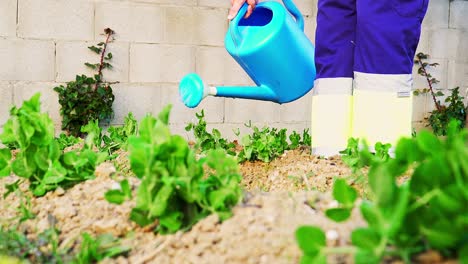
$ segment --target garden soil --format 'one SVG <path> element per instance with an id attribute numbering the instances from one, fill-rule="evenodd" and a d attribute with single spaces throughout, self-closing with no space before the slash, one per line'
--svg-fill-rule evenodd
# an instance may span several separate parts
<path id="1" fill-rule="evenodd" d="M 243 177 L 242 184 L 245 190 L 244 198 L 233 210 L 233 216 L 221 223 L 215 214 L 200 221 L 191 230 L 170 235 L 159 235 L 152 232 L 153 227 L 141 228 L 128 219 L 135 201 L 128 201 L 120 205 L 110 204 L 104 198 L 104 192 L 113 188 L 124 178 L 129 179 L 134 196 L 140 180 L 129 176 L 127 153 L 122 152 L 117 160 L 112 163 L 103 163 L 96 170 L 96 178 L 76 185 L 68 190 L 58 189 L 38 198 L 31 198 L 31 208 L 36 217 L 21 224 L 18 228 L 32 238 L 37 234 L 53 225 L 60 230 L 60 248 L 77 248 L 80 241 L 81 233 L 86 232 L 95 235 L 110 233 L 121 238 L 122 244 L 133 248 L 127 255 L 103 261 L 103 263 L 173 263 L 177 264 L 190 263 L 198 264 L 209 263 L 217 264 L 226 263 L 298 263 L 301 255 L 294 236 L 295 230 L 302 225 L 315 225 L 321 227 L 326 233 L 329 246 L 348 246 L 351 229 L 365 225 L 357 210 L 353 211 L 351 219 L 343 223 L 338 224 L 325 218 L 324 211 L 337 205 L 330 193 L 334 178 L 343 177 L 350 179 L 351 172 L 338 156 L 325 159 L 310 155 L 308 147 L 287 152 L 270 163 L 256 162 L 245 162 L 239 166 Z M 17 195 L 10 195 L 5 199 L 0 196 L 0 226 L 11 226 L 19 222 L 13 218 L 18 216 L 17 208 L 27 200 Z M 430 252 L 420 257 L 419 263 L 434 263 L 443 261 L 437 253 Z M 353 259 L 349 256 L 331 256 L 328 263 L 351 263 Z M 4 184 L 14 182 L 17 177 L 12 176 L 0 179 L 0 194 L 5 193 Z M 26 191 L 27 185 L 22 183 L 21 188 Z"/>

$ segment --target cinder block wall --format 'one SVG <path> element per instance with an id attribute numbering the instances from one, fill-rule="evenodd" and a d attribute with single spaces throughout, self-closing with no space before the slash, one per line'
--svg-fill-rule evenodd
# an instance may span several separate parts
<path id="1" fill-rule="evenodd" d="M 115 116 L 113 124 L 121 124 L 125 115 L 132 111 L 139 120 L 148 112 L 156 114 L 166 104 L 173 104 L 171 121 L 174 132 L 191 136 L 183 130 L 188 121 L 196 121 L 195 113 L 205 108 L 206 118 L 211 127 L 219 128 L 225 136 L 235 138 L 233 129 L 240 128 L 241 134 L 248 131 L 242 124 L 250 120 L 256 125 L 266 125 L 301 130 L 310 126 L 310 94 L 295 102 L 283 105 L 266 102 L 218 98 L 207 98 L 197 109 L 187 109 L 178 99 L 178 81 L 188 72 L 198 72 L 209 85 L 253 85 L 251 81 L 224 49 L 223 42 L 228 23 L 226 19 L 230 0 L 0 0 L 0 125 L 7 121 L 9 108 L 14 104 L 18 105 L 38 91 L 42 93 L 42 109 L 49 112 L 59 129 L 60 121 L 58 98 L 52 88 L 73 79 L 76 74 L 93 74 L 82 63 L 95 62 L 98 58 L 86 48 L 103 40 L 102 29 L 109 27 L 116 31 L 116 41 L 109 46 L 114 58 L 112 62 L 114 69 L 103 73 L 106 80 L 120 82 L 112 86 L 116 97 L 114 104 Z M 431 0 L 423 31 L 419 50 L 432 55 L 431 61 L 441 64 L 430 72 L 442 82 L 436 88 L 443 89 L 459 86 L 465 90 L 468 86 L 468 1 Z M 295 0 L 305 17 L 307 34 L 314 43 L 316 0 Z M 423 119 L 423 114 L 433 108 L 428 96 L 415 97 L 414 124 Z M 415 88 L 426 87 L 425 80 L 415 74 Z"/>

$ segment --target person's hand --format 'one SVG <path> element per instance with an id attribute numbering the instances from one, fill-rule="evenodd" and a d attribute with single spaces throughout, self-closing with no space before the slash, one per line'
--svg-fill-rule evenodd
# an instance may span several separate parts
<path id="1" fill-rule="evenodd" d="M 258 2 L 258 0 L 231 0 L 232 7 L 231 5 L 231 7 L 228 15 L 228 19 L 231 20 L 236 16 L 239 10 L 246 1 L 248 5 L 247 13 L 246 11 L 245 19 L 246 18 L 248 18 L 252 13 L 255 7 Z"/>

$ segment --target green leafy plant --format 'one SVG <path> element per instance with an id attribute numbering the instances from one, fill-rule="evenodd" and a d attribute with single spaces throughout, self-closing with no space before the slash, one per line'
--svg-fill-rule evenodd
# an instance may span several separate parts
<path id="1" fill-rule="evenodd" d="M 327 248 L 324 242 L 324 233 L 319 227 L 305 226 L 296 230 L 296 237 L 300 247 L 305 252 L 301 263 L 325 263 L 326 254 L 345 253 L 354 253 L 356 263 L 380 263 L 384 257 L 398 257 L 410 264 L 412 255 L 431 249 L 437 250 L 448 257 L 458 257 L 464 264 L 467 260 L 468 223 L 467 219 L 468 211 L 468 147 L 468 132 L 464 130 L 460 132 L 457 122 L 450 122 L 445 141 L 426 131 L 422 131 L 414 138 L 402 138 L 396 145 L 395 158 L 385 161 L 374 161 L 370 166 L 368 177 L 373 200 L 364 200 L 359 207 L 362 215 L 369 226 L 355 229 L 350 236 L 353 247 Z M 407 182 L 397 186 L 396 178 L 405 172 L 412 167 L 412 175 Z M 333 192 L 338 201 L 337 194 L 348 191 Z M 347 197 L 348 205 L 351 205 L 352 199 Z M 342 185 L 334 188 L 343 189 Z"/>
<path id="2" fill-rule="evenodd" d="M 415 95 L 430 93 L 432 97 L 435 106 L 435 110 L 431 111 L 428 119 L 429 125 L 436 135 L 446 135 L 449 122 L 453 119 L 457 120 L 460 128 L 465 126 L 467 118 L 466 111 L 466 107 L 463 102 L 463 98 L 459 92 L 459 86 L 451 90 L 451 95 L 444 100 L 445 104 L 442 104 L 436 97 L 445 95 L 440 91 L 434 92 L 433 84 L 439 83 L 439 81 L 427 72 L 427 67 L 435 67 L 439 65 L 438 63 L 429 63 L 424 60 L 428 59 L 429 55 L 422 53 L 416 54 L 415 62 L 419 67 L 417 73 L 426 78 L 429 88 L 426 88 L 414 91 Z"/>
<path id="3" fill-rule="evenodd" d="M 337 222 L 341 222 L 346 220 L 350 217 L 352 209 L 354 208 L 354 203 L 357 199 L 358 195 L 357 191 L 353 188 L 347 185 L 346 181 L 343 179 L 337 179 L 334 184 L 333 192 L 333 196 L 338 203 L 339 203 L 339 207 L 335 208 L 327 209 L 324 213 L 330 218 Z"/>
<path id="4" fill-rule="evenodd" d="M 447 128 L 449 123 L 452 119 L 457 120 L 459 128 L 465 127 L 466 110 L 463 101 L 463 97 L 460 96 L 459 91 L 459 86 L 451 91 L 451 95 L 446 98 L 445 101 L 446 105 L 443 105 L 438 109 L 432 111 L 428 119 L 430 125 L 432 129 L 436 135 L 447 135 Z"/>
<path id="5" fill-rule="evenodd" d="M 358 138 L 349 138 L 346 149 L 339 152 L 344 163 L 348 165 L 352 170 L 353 173 L 358 173 L 364 167 L 370 165 L 374 161 L 382 161 L 384 162 L 390 159 L 390 154 L 391 144 L 387 143 L 377 142 L 374 146 L 374 152 L 373 154 L 367 151 L 360 151 L 363 149 L 369 149 L 367 142 L 363 141 Z"/>
<path id="6" fill-rule="evenodd" d="M 72 146 L 80 142 L 82 140 L 79 138 L 75 137 L 71 135 L 67 135 L 64 133 L 62 133 L 55 139 L 59 145 L 59 147 L 62 151 L 63 150 L 68 147 Z"/>
<path id="7" fill-rule="evenodd" d="M 220 148 L 226 150 L 227 153 L 231 155 L 236 155 L 235 150 L 235 144 L 222 137 L 220 131 L 217 129 L 213 128 L 210 134 L 206 129 L 207 125 L 205 118 L 204 110 L 201 110 L 201 112 L 196 114 L 196 118 L 198 119 L 198 123 L 189 123 L 185 128 L 186 131 L 193 131 L 195 137 L 198 145 L 202 152 L 205 152 L 212 149 Z"/>
<path id="8" fill-rule="evenodd" d="M 105 198 L 108 202 L 116 204 L 121 204 L 127 199 L 132 199 L 131 187 L 127 179 L 125 179 L 119 183 L 119 189 L 115 189 L 107 191 L 105 194 Z"/>
<path id="9" fill-rule="evenodd" d="M 0 176 L 9 176 L 12 171 L 15 175 L 29 179 L 29 186 L 35 196 L 43 196 L 47 191 L 56 189 L 59 185 L 65 187 L 69 186 L 77 182 L 93 178 L 96 165 L 105 160 L 107 154 L 92 151 L 92 145 L 88 142 L 94 140 L 91 138 L 87 138 L 88 143 L 78 152 L 78 150 L 62 153 L 59 144 L 55 139 L 54 134 L 54 125 L 50 117 L 45 113 L 40 113 L 40 94 L 36 93 L 30 100 L 24 102 L 20 109 L 14 106 L 10 111 L 10 117 L 4 125 L 2 134 L 0 134 L 0 141 L 6 144 L 15 144 L 20 146 L 15 158 L 13 160 L 10 149 L 0 149 L 0 163 L 4 166 L 1 172 Z"/>
<path id="10" fill-rule="evenodd" d="M 16 262 L 10 262 L 13 263 L 23 263 L 23 260 L 27 260 L 33 263 L 63 263 L 68 259 L 65 253 L 58 249 L 58 236 L 59 232 L 54 228 L 50 228 L 38 234 L 37 238 L 33 240 L 28 239 L 24 234 L 19 232 L 15 229 L 5 229 L 0 226 L 0 263 L 2 255 L 16 258 Z"/>
<path id="11" fill-rule="evenodd" d="M 60 113 L 62 117 L 62 129 L 69 132 L 72 136 L 82 137 L 80 128 L 93 120 L 98 120 L 102 122 L 110 120 L 113 116 L 113 112 L 112 105 L 115 98 L 112 91 L 111 83 L 103 80 L 103 70 L 113 68 L 109 62 L 112 58 L 112 53 L 107 52 L 107 46 L 113 39 L 114 31 L 108 28 L 104 30 L 106 41 L 88 48 L 100 56 L 100 62 L 95 64 L 85 63 L 86 66 L 98 72 L 92 78 L 85 75 L 77 75 L 74 81 L 67 82 L 65 86 L 61 85 L 53 88 L 58 94 L 61 107 Z"/>
<path id="12" fill-rule="evenodd" d="M 106 258 L 112 258 L 124 254 L 130 250 L 130 247 L 121 246 L 119 240 L 108 234 L 104 234 L 94 238 L 90 235 L 86 233 L 82 233 L 82 239 L 80 247 L 76 254 L 71 249 L 59 247 L 59 237 L 60 231 L 54 227 L 49 228 L 38 234 L 36 239 L 30 239 L 24 234 L 14 229 L 5 229 L 0 226 L 0 262 L 6 258 L 2 256 L 9 256 L 9 260 L 14 262 L 5 262 L 8 263 L 74 263 L 79 264 L 96 263 Z"/>
<path id="13" fill-rule="evenodd" d="M 115 158 L 117 156 L 114 152 L 120 149 L 126 150 L 127 148 L 128 137 L 136 134 L 138 129 L 137 122 L 132 113 L 130 113 L 125 117 L 123 126 L 110 126 L 107 131 L 107 133 L 103 133 L 103 129 L 99 125 L 99 120 L 94 120 L 90 122 L 81 128 L 81 132 L 84 134 L 89 135 L 94 139 L 93 144 L 102 152 L 109 153 L 109 159 Z"/>
<path id="14" fill-rule="evenodd" d="M 123 126 L 112 126 L 107 129 L 107 134 L 103 135 L 102 139 L 104 144 L 104 148 L 109 154 L 118 149 L 122 149 L 126 150 L 127 148 L 128 138 L 133 135 L 136 135 L 138 131 L 138 126 L 137 121 L 131 112 L 125 117 Z"/>
<path id="15" fill-rule="evenodd" d="M 300 146 L 311 146 L 311 137 L 308 131 L 310 130 L 306 129 L 304 129 L 302 134 L 302 138 L 301 139 L 301 135 L 295 131 L 292 132 L 289 136 L 289 141 L 291 142 L 288 147 L 288 149 L 295 149 L 299 147 Z"/>
<path id="16" fill-rule="evenodd" d="M 158 224 L 155 230 L 161 233 L 172 233 L 178 230 L 185 230 L 189 228 L 199 220 L 212 213 L 216 213 L 223 220 L 231 216 L 231 207 L 237 204 L 242 194 L 239 184 L 241 178 L 236 160 L 231 156 L 226 154 L 224 150 L 216 149 L 207 151 L 205 157 L 197 160 L 194 152 L 180 135 L 171 135 L 168 125 L 170 104 L 156 117 L 146 116 L 140 123 L 138 136 L 130 136 L 129 141 L 130 161 L 132 169 L 136 176 L 141 179 L 141 183 L 137 190 L 136 207 L 132 209 L 130 218 L 141 226 L 146 226 L 158 220 Z M 211 169 L 205 176 L 204 165 Z"/>
<path id="17" fill-rule="evenodd" d="M 94 238 L 87 233 L 82 233 L 82 240 L 79 252 L 78 252 L 73 261 L 73 263 L 79 264 L 96 263 L 103 260 L 107 258 L 112 258 L 124 254 L 130 250 L 130 248 L 125 246 L 121 246 L 119 240 L 109 234 L 104 234 Z"/>
<path id="18" fill-rule="evenodd" d="M 259 160 L 265 162 L 269 162 L 282 154 L 287 150 L 291 150 L 296 148 L 300 145 L 310 144 L 310 136 L 305 129 L 303 133 L 303 138 L 301 141 L 300 135 L 294 131 L 289 137 L 290 143 L 288 142 L 287 129 L 281 129 L 265 127 L 260 129 L 249 122 L 246 126 L 252 129 L 253 133 L 250 135 L 245 135 L 241 140 L 241 144 L 243 148 L 238 155 L 239 162 Z"/>

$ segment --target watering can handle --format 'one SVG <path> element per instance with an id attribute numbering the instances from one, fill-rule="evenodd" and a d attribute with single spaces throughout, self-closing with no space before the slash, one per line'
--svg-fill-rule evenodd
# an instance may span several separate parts
<path id="1" fill-rule="evenodd" d="M 304 20 L 302 15 L 300 11 L 297 7 L 293 2 L 292 0 L 282 0 L 287 10 L 293 15 L 296 20 L 296 22 L 301 30 L 304 31 Z"/>
<path id="2" fill-rule="evenodd" d="M 245 2 L 240 9 L 235 17 L 230 21 L 229 26 L 229 31 L 231 32 L 231 36 L 234 41 L 236 44 L 240 43 L 241 37 L 241 35 L 237 26 L 240 21 L 245 15 L 247 11 L 248 7 L 248 6 L 247 2 Z M 296 20 L 296 22 L 301 30 L 304 31 L 304 20 L 302 15 L 300 11 L 292 1 L 293 0 L 282 0 L 287 10 L 293 15 Z"/>

